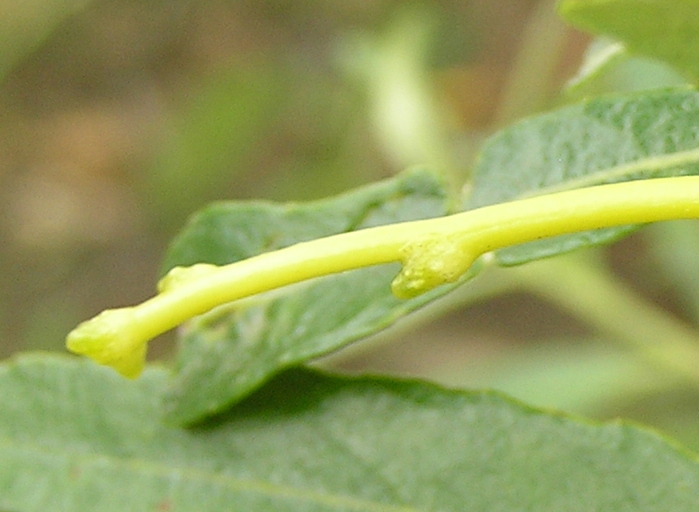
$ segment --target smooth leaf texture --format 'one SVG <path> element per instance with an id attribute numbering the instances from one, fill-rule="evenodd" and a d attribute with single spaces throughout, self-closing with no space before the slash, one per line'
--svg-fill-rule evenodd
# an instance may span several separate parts
<path id="1" fill-rule="evenodd" d="M 564 0 L 559 3 L 559 10 L 562 16 L 573 25 L 591 32 L 612 37 L 624 43 L 631 52 L 652 57 L 668 62 L 695 80 L 699 79 L 699 4 L 699 0 Z"/>
<path id="2" fill-rule="evenodd" d="M 556 191 L 615 182 L 680 175 L 699 175 L 699 94 L 693 90 L 683 89 L 604 97 L 583 102 L 522 121 L 501 131 L 487 142 L 477 164 L 473 187 L 465 207 L 473 208 Z M 592 245 L 609 242 L 633 230 L 633 225 L 557 237 L 501 250 L 495 255 L 501 264 L 514 265 Z"/>
<path id="3" fill-rule="evenodd" d="M 302 283 L 242 301 L 195 319 L 182 329 L 179 370 L 166 399 L 166 413 L 173 422 L 189 423 L 221 410 L 247 394 L 280 370 L 337 349 L 352 341 L 382 329 L 410 311 L 453 288 L 445 286 L 407 302 L 391 295 L 390 284 L 400 268 L 397 264 L 357 270 Z M 276 204 L 267 202 L 223 203 L 211 206 L 194 217 L 169 250 L 165 267 L 203 262 L 224 264 L 303 241 L 373 226 L 446 214 L 446 198 L 440 182 L 432 175 L 423 171 L 414 171 L 385 182 L 374 185 L 328 200 L 302 204 Z"/>
<path id="4" fill-rule="evenodd" d="M 56 356 L 33 355 L 0 366 L 0 489 L 0 508 L 23 512 L 223 511 L 406 512 L 430 511 L 479 512 L 534 510 L 538 512 L 588 512 L 592 510 L 696 512 L 699 502 L 699 466 L 696 459 L 648 431 L 622 424 L 592 425 L 530 409 L 496 394 L 448 391 L 429 384 L 378 379 L 339 379 L 298 369 L 284 374 L 218 419 L 191 430 L 167 427 L 159 419 L 158 397 L 166 384 L 166 372 L 150 369 L 139 381 L 127 381 L 88 362 Z"/>

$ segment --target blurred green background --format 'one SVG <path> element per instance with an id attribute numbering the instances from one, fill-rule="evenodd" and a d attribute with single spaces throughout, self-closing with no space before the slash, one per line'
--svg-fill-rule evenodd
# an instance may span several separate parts
<path id="1" fill-rule="evenodd" d="M 0 0 L 0 280 L 0 351 L 3 358 L 21 350 L 63 350 L 64 335 L 79 322 L 105 309 L 139 302 L 153 294 L 163 250 L 191 213 L 211 200 L 261 198 L 296 201 L 316 199 L 392 175 L 414 164 L 439 169 L 456 188 L 465 181 L 482 140 L 499 127 L 562 102 L 559 91 L 578 66 L 589 40 L 557 20 L 551 0 L 345 0 L 229 0 L 92 0 Z M 495 386 L 535 403 L 599 417 L 627 416 L 656 425 L 699 447 L 696 388 L 641 366 L 556 301 L 506 284 L 498 288 L 497 274 L 483 291 L 476 282 L 470 295 L 427 310 L 419 320 L 325 363 L 349 371 L 388 372 L 424 376 L 453 385 Z M 676 223 L 639 233 L 603 253 L 591 252 L 586 257 L 604 261 L 626 285 L 648 301 L 691 323 L 699 317 L 699 282 L 682 271 L 692 264 L 699 240 L 695 223 Z M 608 77 L 603 89 L 636 89 L 674 81 L 671 72 L 640 60 Z M 155 345 L 155 354 L 165 355 L 173 344 L 166 339 Z"/>

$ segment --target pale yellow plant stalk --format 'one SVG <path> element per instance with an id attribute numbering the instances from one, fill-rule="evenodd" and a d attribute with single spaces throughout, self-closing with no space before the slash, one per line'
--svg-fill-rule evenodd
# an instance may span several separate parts
<path id="1" fill-rule="evenodd" d="M 149 340 L 191 318 L 226 303 L 304 280 L 358 268 L 392 262 L 402 262 L 402 269 L 392 283 L 392 293 L 401 298 L 410 298 L 438 286 L 458 280 L 481 255 L 504 247 L 563 234 L 613 226 L 699 217 L 699 177 L 691 176 L 634 181 L 565 191 L 494 205 L 439 218 L 394 224 L 345 233 L 298 244 L 223 266 L 204 264 L 175 268 L 160 281 L 158 294 L 139 305 L 106 311 L 76 327 L 67 337 L 67 349 L 110 366 L 126 377 L 136 377 L 143 371 L 147 344 Z"/>

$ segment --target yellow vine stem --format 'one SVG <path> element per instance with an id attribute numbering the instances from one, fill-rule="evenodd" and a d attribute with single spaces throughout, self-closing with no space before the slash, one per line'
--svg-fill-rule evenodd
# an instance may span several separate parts
<path id="1" fill-rule="evenodd" d="M 634 181 L 559 192 L 485 207 L 445 217 L 394 224 L 345 233 L 301 243 L 224 266 L 202 264 L 174 269 L 160 281 L 158 294 L 139 305 L 106 311 L 76 327 L 67 337 L 67 349 L 110 366 L 126 377 L 137 377 L 143 370 L 147 341 L 194 316 L 204 313 L 219 305 L 290 284 L 317 277 L 363 267 L 392 262 L 402 262 L 402 269 L 392 283 L 393 294 L 401 298 L 410 298 L 440 285 L 456 281 L 480 255 L 504 247 L 558 235 L 604 227 L 699 217 L 699 177 L 691 176 Z"/>

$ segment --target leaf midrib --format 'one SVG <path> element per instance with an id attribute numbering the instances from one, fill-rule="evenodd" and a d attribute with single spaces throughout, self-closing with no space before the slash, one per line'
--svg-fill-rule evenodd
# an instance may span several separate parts
<path id="1" fill-rule="evenodd" d="M 699 147 L 689 150 L 649 157 L 611 167 L 605 170 L 545 187 L 519 195 L 515 199 L 520 199 L 598 185 L 602 184 L 637 173 L 657 171 L 692 164 L 699 164 Z"/>
<path id="2" fill-rule="evenodd" d="M 185 479 L 192 481 L 203 481 L 238 492 L 256 493 L 273 498 L 287 498 L 291 500 L 311 502 L 342 510 L 354 510 L 362 512 L 427 512 L 427 510 L 408 506 L 400 506 L 353 498 L 345 495 L 325 493 L 259 480 L 245 479 L 200 468 L 176 466 L 167 461 L 160 463 L 138 458 L 120 458 L 109 454 L 91 453 L 82 453 L 77 456 L 74 452 L 53 450 L 48 452 L 47 447 L 32 443 L 18 443 L 9 437 L 2 437 L 0 443 L 0 459 L 4 459 L 7 451 L 22 453 L 23 460 L 33 460 L 32 454 L 37 454 L 41 457 L 58 457 L 68 460 L 74 464 L 78 462 L 88 466 L 98 465 L 104 468 L 105 461 L 112 469 L 126 469 L 135 474 L 147 475 L 153 478 L 171 479 L 173 474 L 178 474 L 177 481 Z"/>

